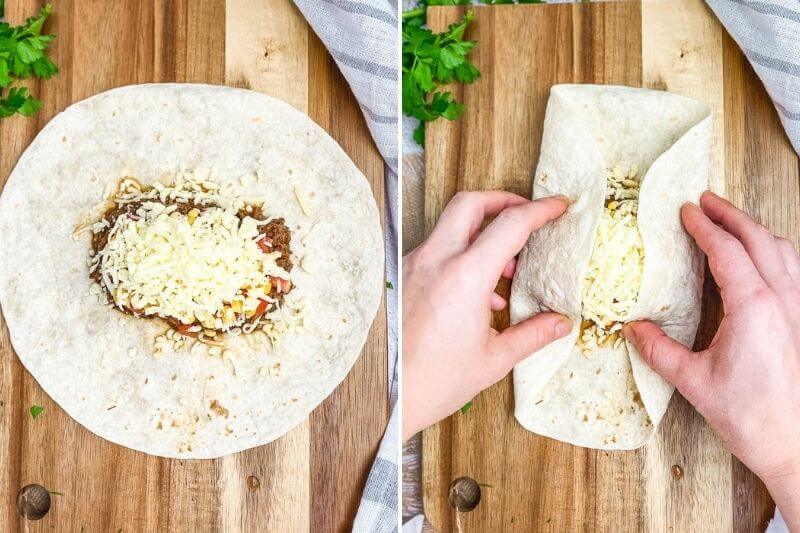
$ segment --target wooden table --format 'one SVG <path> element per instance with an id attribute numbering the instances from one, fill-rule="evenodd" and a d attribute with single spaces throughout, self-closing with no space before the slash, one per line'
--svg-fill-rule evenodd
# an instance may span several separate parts
<path id="1" fill-rule="evenodd" d="M 103 441 L 74 422 L 55 404 L 22 367 L 12 349 L 4 322 L 0 333 L 0 530 L 21 531 L 25 525 L 16 510 L 17 491 L 30 482 L 64 494 L 54 496 L 51 512 L 41 521 L 30 523 L 30 531 L 344 531 L 351 527 L 364 483 L 388 419 L 386 306 L 382 304 L 363 353 L 344 383 L 298 427 L 274 443 L 213 461 L 170 460 L 149 456 Z M 25 147 L 56 113 L 74 102 L 116 86 L 146 82 L 202 82 L 245 87 L 278 97 L 305 111 L 341 144 L 371 183 L 379 208 L 383 209 L 383 164 L 348 85 L 291 0 L 59 0 L 45 31 L 58 34 L 51 53 L 61 72 L 54 80 L 31 84 L 32 92 L 45 102 L 42 111 L 32 120 L 17 117 L 0 121 L 0 180 L 5 180 Z M 6 2 L 6 18 L 16 24 L 35 13 L 44 2 L 32 0 Z M 44 406 L 44 413 L 34 421 L 28 411 L 32 404 Z"/>
<path id="2" fill-rule="evenodd" d="M 566 82 L 618 84 L 664 89 L 701 99 L 711 105 L 715 121 L 709 187 L 732 200 L 774 231 L 800 244 L 800 168 L 766 92 L 737 47 L 701 0 L 647 1 L 641 2 L 479 7 L 466 37 L 478 40 L 472 58 L 484 75 L 476 84 L 452 88 L 458 100 L 466 103 L 467 112 L 458 122 L 437 121 L 429 126 L 426 147 L 425 221 L 429 232 L 449 199 L 457 190 L 502 189 L 529 196 L 539 149 L 548 91 L 553 84 Z M 527 432 L 514 420 L 511 376 L 477 396 L 470 411 L 453 416 L 425 432 L 422 480 L 426 515 L 439 531 L 454 530 L 455 515 L 447 500 L 449 482 L 462 475 L 490 485 L 482 490 L 483 499 L 475 511 L 460 516 L 464 531 L 599 531 L 762 532 L 775 507 L 760 481 L 722 448 L 703 420 L 683 398 L 676 394 L 655 438 L 644 448 L 634 452 L 609 452 L 579 448 Z M 698 347 L 708 344 L 720 319 L 721 305 L 710 280 L 704 298 Z M 440 30 L 463 14 L 463 8 L 439 8 L 428 11 L 431 26 Z M 494 315 L 495 328 L 508 326 L 507 312 Z M 500 292 L 508 291 L 508 283 L 501 283 Z"/>

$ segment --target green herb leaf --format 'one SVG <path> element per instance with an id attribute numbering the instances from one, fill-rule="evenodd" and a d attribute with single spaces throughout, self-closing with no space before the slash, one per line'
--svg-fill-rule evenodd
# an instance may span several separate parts
<path id="1" fill-rule="evenodd" d="M 5 98 L 0 98 L 0 118 L 8 117 L 16 113 L 20 114 L 27 117 L 31 116 L 42 107 L 42 103 L 28 94 L 28 89 L 25 87 L 12 87 Z"/>
<path id="2" fill-rule="evenodd" d="M 386 288 L 389 289 L 394 289 L 393 284 L 391 282 L 387 281 L 386 284 Z"/>
<path id="3" fill-rule="evenodd" d="M 40 406 L 36 405 L 32 405 L 30 409 L 30 413 L 31 415 L 34 420 L 39 416 L 41 415 L 44 410 L 44 408 Z"/>
<path id="4" fill-rule="evenodd" d="M 11 83 L 11 78 L 8 64 L 4 61 L 0 61 L 0 87 L 5 87 Z"/>
<path id="5" fill-rule="evenodd" d="M 473 11 L 468 11 L 459 22 L 450 25 L 446 32 L 435 33 L 425 27 L 427 7 L 437 5 L 469 5 L 470 0 L 429 0 L 420 2 L 420 7 L 403 14 L 402 68 L 403 72 L 402 91 L 403 114 L 419 119 L 420 124 L 414 133 L 414 139 L 420 146 L 424 144 L 425 123 L 439 119 L 455 120 L 464 113 L 464 106 L 455 100 L 450 92 L 438 90 L 442 86 L 457 81 L 461 83 L 472 83 L 480 77 L 480 72 L 469 60 L 468 55 L 477 43 L 463 40 L 466 29 L 474 18 Z"/>
<path id="6" fill-rule="evenodd" d="M 413 133 L 413 138 L 419 145 L 424 147 L 425 143 L 425 122 L 420 121 L 418 126 L 415 129 Z"/>
<path id="7" fill-rule="evenodd" d="M 460 411 L 462 415 L 467 413 L 472 406 L 473 405 L 473 401 L 470 401 L 465 404 L 465 405 L 461 407 Z"/>
<path id="8" fill-rule="evenodd" d="M 55 491 L 48 491 L 49 494 L 54 495 L 63 496 L 65 495 L 61 492 Z"/>
<path id="9" fill-rule="evenodd" d="M 484 483 L 479 483 L 477 484 L 481 487 L 493 488 L 493 486 L 492 484 Z"/>
<path id="10" fill-rule="evenodd" d="M 31 96 L 25 87 L 10 87 L 14 80 L 30 78 L 48 79 L 58 72 L 58 67 L 44 54 L 55 36 L 51 35 L 42 35 L 41 31 L 45 21 L 52 12 L 52 5 L 46 4 L 35 17 L 31 17 L 21 26 L 13 27 L 6 23 L 0 23 L 0 119 L 17 113 L 28 117 L 34 115 L 42 106 L 42 102 Z M 0 3 L 0 10 L 4 7 Z"/>

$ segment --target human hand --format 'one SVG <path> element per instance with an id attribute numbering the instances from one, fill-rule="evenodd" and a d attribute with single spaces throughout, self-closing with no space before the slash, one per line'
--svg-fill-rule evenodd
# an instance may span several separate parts
<path id="1" fill-rule="evenodd" d="M 707 421 L 725 446 L 764 481 L 793 531 L 800 531 L 800 260 L 790 241 L 775 236 L 730 203 L 707 191 L 701 198 L 700 207 L 686 203 L 681 212 L 684 227 L 708 257 L 709 268 L 720 290 L 724 308 L 724 317 L 709 347 L 701 352 L 693 352 L 666 336 L 661 329 L 649 322 L 630 323 L 624 329 L 625 334 L 656 372 L 672 383 Z"/>
<path id="2" fill-rule="evenodd" d="M 504 191 L 458 193 L 446 207 L 429 238 L 403 260 L 403 435 L 405 440 L 421 430 L 452 414 L 481 391 L 500 380 L 523 358 L 572 330 L 570 321 L 557 313 L 542 313 L 499 333 L 490 327 L 491 311 L 504 309 L 506 301 L 493 291 L 500 277 L 512 278 L 516 267 L 515 257 L 533 231 L 562 214 L 568 205 L 567 198 L 555 197 L 532 201 Z M 479 232 L 484 217 L 498 215 L 483 231 Z"/>

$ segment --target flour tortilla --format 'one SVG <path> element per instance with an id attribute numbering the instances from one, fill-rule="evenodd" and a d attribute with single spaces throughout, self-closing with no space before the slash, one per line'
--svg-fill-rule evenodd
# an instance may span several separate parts
<path id="1" fill-rule="evenodd" d="M 704 257 L 680 224 L 680 207 L 687 202 L 696 202 L 707 187 L 711 124 L 710 109 L 701 102 L 665 92 L 625 87 L 590 85 L 557 85 L 552 88 L 547 108 L 539 162 L 534 178 L 533 199 L 562 193 L 572 201 L 565 215 L 532 234 L 521 255 L 512 286 L 510 306 L 512 324 L 544 311 L 555 311 L 572 319 L 574 326 L 571 334 L 550 344 L 521 362 L 514 368 L 515 416 L 525 428 L 536 433 L 581 446 L 605 449 L 632 449 L 642 446 L 656 430 L 674 389 L 651 369 L 632 345 L 624 341 L 618 349 L 597 349 L 587 358 L 576 345 L 580 329 L 582 286 L 604 202 L 607 168 L 636 166 L 643 177 L 639 199 L 638 222 L 645 253 L 643 279 L 631 320 L 649 320 L 663 328 L 668 335 L 690 348 L 693 344 L 700 315 Z"/>
<path id="2" fill-rule="evenodd" d="M 361 351 L 381 299 L 384 257 L 379 213 L 367 181 L 332 138 L 306 116 L 285 103 L 253 91 L 204 85 L 156 84 L 124 87 L 101 94 L 70 107 L 51 121 L 28 148 L 11 175 L 0 200 L 0 299 L 14 348 L 23 364 L 47 393 L 77 421 L 101 437 L 130 448 L 165 457 L 213 458 L 273 441 L 303 420 L 344 378 Z M 287 334 L 275 349 L 260 332 L 232 339 L 233 361 L 185 351 L 153 358 L 153 339 L 167 329 L 161 321 L 139 319 L 111 310 L 91 295 L 87 264 L 90 236 L 70 238 L 76 226 L 89 221 L 106 188 L 127 173 L 148 184 L 182 169 L 212 168 L 218 183 L 230 182 L 250 195 L 264 196 L 266 214 L 283 217 L 293 233 L 292 249 L 296 265 L 291 277 L 295 286 L 284 305 L 305 306 L 304 330 Z M 301 209 L 296 197 L 298 189 L 305 197 L 310 216 Z"/>

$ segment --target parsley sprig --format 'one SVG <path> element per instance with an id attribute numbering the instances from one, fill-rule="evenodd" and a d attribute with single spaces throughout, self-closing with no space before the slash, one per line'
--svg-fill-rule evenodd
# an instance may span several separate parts
<path id="1" fill-rule="evenodd" d="M 42 27 L 45 21 L 52 12 L 52 5 L 46 4 L 36 16 L 29 18 L 22 26 L 14 27 L 7 23 L 0 23 L 0 118 L 8 117 L 16 113 L 26 116 L 32 116 L 41 108 L 42 102 L 30 95 L 27 87 L 11 86 L 14 81 L 31 78 L 48 79 L 58 72 L 56 65 L 46 56 L 46 51 L 55 36 L 42 34 Z"/>
<path id="2" fill-rule="evenodd" d="M 403 114 L 419 119 L 420 123 L 414 133 L 414 139 L 419 145 L 424 145 L 425 124 L 439 118 L 455 120 L 465 112 L 465 106 L 455 100 L 451 92 L 440 90 L 441 86 L 455 82 L 470 84 L 480 78 L 480 72 L 469 60 L 469 52 L 477 45 L 475 41 L 464 40 L 464 33 L 474 17 L 473 11 L 468 11 L 459 22 L 451 25 L 446 32 L 435 33 L 424 27 L 427 21 L 427 8 L 433 6 L 448 6 L 471 5 L 473 0 L 420 0 L 417 8 L 403 12 L 402 55 L 403 83 L 402 90 Z M 524 4 L 543 3 L 545 0 L 480 0 L 484 4 L 494 5 L 519 3 Z"/>
<path id="3" fill-rule="evenodd" d="M 450 25 L 446 32 L 436 33 L 422 26 L 426 23 L 426 9 L 428 5 L 461 5 L 469 2 L 465 0 L 430 0 L 420 8 L 406 12 L 403 16 L 403 26 L 402 67 L 403 73 L 402 88 L 403 114 L 419 119 L 420 124 L 414 133 L 414 138 L 420 145 L 424 144 L 425 123 L 442 117 L 452 121 L 461 116 L 466 108 L 462 103 L 456 102 L 451 92 L 439 90 L 441 86 L 457 81 L 461 83 L 472 83 L 480 77 L 480 72 L 468 59 L 469 52 L 475 47 L 475 41 L 464 40 L 464 34 L 474 15 L 472 11 L 468 11 L 459 22 Z"/>

